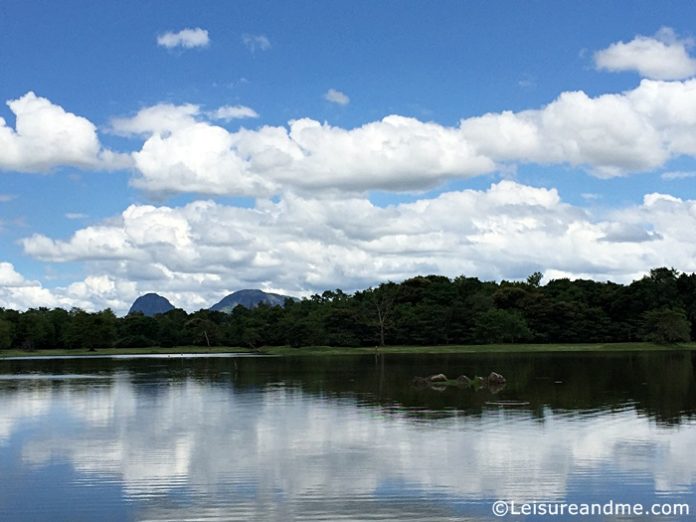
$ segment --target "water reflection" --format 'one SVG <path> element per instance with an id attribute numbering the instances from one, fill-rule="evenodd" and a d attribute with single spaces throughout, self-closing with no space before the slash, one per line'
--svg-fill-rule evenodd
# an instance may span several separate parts
<path id="1" fill-rule="evenodd" d="M 199 360 L 182 363 L 167 361 L 0 361 L 0 373 L 24 378 L 0 380 L 0 519 L 71 520 L 79 512 L 84 518 L 169 520 L 174 519 L 304 520 L 313 519 L 488 519 L 493 499 L 649 502 L 657 498 L 692 499 L 695 491 L 696 463 L 690 456 L 696 444 L 693 356 L 685 353 L 613 357 L 583 356 L 388 358 L 383 369 L 370 358 Z M 509 386 L 494 398 L 528 401 L 527 407 L 507 408 L 487 405 L 491 394 L 466 390 L 417 390 L 410 386 L 411 376 L 433 372 L 482 374 L 494 368 L 508 377 Z M 81 375 L 85 378 L 55 379 L 51 376 Z"/>

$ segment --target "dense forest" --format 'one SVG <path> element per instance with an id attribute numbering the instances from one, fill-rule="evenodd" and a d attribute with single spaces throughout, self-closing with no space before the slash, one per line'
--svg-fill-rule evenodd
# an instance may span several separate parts
<path id="1" fill-rule="evenodd" d="M 86 349 L 104 347 L 135 347 L 192 345 L 261 347 L 278 345 L 303 346 L 331 345 L 340 346 L 476 344 L 499 343 L 578 343 L 646 341 L 665 343 L 687 341 L 696 337 L 696 274 L 679 273 L 672 268 L 652 269 L 649 275 L 628 285 L 582 280 L 556 279 L 542 286 L 540 273 L 531 274 L 525 282 L 486 282 L 469 277 L 418 276 L 399 283 L 387 283 L 351 294 L 339 290 L 327 291 L 299 301 L 287 300 L 284 307 L 261 305 L 251 310 L 238 305 L 231 313 L 201 310 L 190 314 L 178 308 L 151 318 L 135 312 L 119 319 L 111 310 L 90 313 L 80 309 L 36 308 L 22 312 L 0 308 L 0 349 Z"/>

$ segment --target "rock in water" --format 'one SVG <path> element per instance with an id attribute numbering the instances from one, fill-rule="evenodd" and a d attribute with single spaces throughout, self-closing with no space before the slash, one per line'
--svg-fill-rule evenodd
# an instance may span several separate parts
<path id="1" fill-rule="evenodd" d="M 422 377 L 415 376 L 412 380 L 412 385 L 417 388 L 425 388 L 429 386 L 431 382 L 427 379 Z"/>
<path id="2" fill-rule="evenodd" d="M 492 385 L 498 385 L 498 386 L 502 385 L 506 383 L 506 379 L 501 375 L 495 372 L 491 372 L 488 377 L 487 379 L 489 386 Z"/>
<path id="3" fill-rule="evenodd" d="M 139 312 L 144 314 L 145 316 L 152 317 L 159 314 L 165 313 L 175 308 L 167 299 L 155 293 L 148 293 L 139 297 L 135 300 L 128 313 L 132 313 Z"/>
<path id="4" fill-rule="evenodd" d="M 472 381 L 468 376 L 464 375 L 460 375 L 456 380 L 457 380 L 458 385 L 463 387 L 467 387 L 471 386 L 472 382 Z"/>

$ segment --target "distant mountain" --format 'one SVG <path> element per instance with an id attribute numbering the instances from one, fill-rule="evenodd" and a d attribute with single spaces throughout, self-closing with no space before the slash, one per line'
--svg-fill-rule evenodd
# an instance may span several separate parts
<path id="1" fill-rule="evenodd" d="M 295 299 L 288 296 L 266 292 L 256 289 L 245 289 L 234 292 L 225 297 L 219 302 L 212 306 L 210 310 L 216 311 L 229 312 L 239 305 L 249 308 L 253 308 L 257 306 L 262 302 L 271 306 L 284 306 L 286 299 Z"/>
<path id="2" fill-rule="evenodd" d="M 165 313 L 175 308 L 167 299 L 155 293 L 148 293 L 139 297 L 135 300 L 128 313 L 140 312 L 147 316 L 151 317 L 156 315 Z"/>

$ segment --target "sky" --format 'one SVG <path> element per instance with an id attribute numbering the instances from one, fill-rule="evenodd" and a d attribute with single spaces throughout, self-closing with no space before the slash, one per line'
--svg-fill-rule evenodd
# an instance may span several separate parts
<path id="1" fill-rule="evenodd" d="M 252 287 L 301 297 L 337 287 L 349 291 L 423 274 L 516 280 L 541 270 L 545 282 L 562 277 L 628 282 L 661 265 L 696 272 L 696 50 L 692 23 L 696 9 L 692 2 L 619 2 L 357 1 L 117 2 L 0 0 L 0 188 L 0 308 L 60 307 L 125 312 L 137 296 L 154 290 L 188 311 L 208 307 L 232 291 Z"/>

